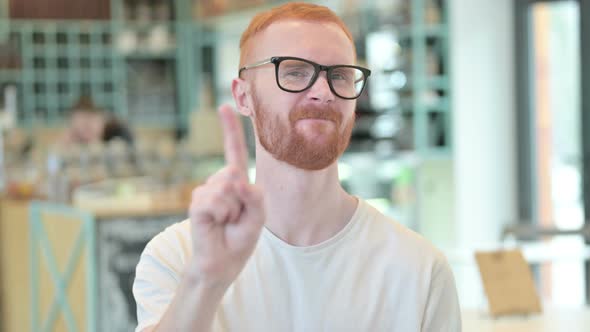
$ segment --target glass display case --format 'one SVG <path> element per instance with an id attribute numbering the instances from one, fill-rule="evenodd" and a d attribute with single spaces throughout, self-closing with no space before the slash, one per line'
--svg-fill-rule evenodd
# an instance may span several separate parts
<path id="1" fill-rule="evenodd" d="M 11 55 L 8 66 L 0 66 L 0 84 L 10 82 L 16 84 L 19 94 L 18 125 L 30 127 L 37 125 L 55 125 L 64 118 L 66 112 L 82 94 L 91 94 L 96 103 L 105 108 L 117 112 L 124 112 L 124 91 L 120 74 L 122 65 L 116 57 L 111 46 L 111 26 L 108 22 L 99 21 L 88 24 L 80 24 L 79 22 L 34 20 L 11 20 L 8 25 L 8 47 Z"/>

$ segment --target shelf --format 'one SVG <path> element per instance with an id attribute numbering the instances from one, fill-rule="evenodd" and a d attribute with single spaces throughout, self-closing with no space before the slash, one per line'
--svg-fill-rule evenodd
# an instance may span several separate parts
<path id="1" fill-rule="evenodd" d="M 37 19 L 33 20 L 15 19 L 10 19 L 10 31 L 25 31 L 46 34 L 71 33 L 73 32 L 82 34 L 102 32 L 102 33 L 110 31 L 112 27 L 111 21 L 99 20 L 57 20 Z"/>
<path id="2" fill-rule="evenodd" d="M 426 78 L 426 87 L 427 89 L 440 90 L 448 90 L 449 88 L 449 81 L 448 77 L 444 76 L 432 76 Z"/>
<path id="3" fill-rule="evenodd" d="M 400 40 L 408 40 L 422 37 L 423 38 L 446 38 L 448 35 L 448 28 L 447 24 L 425 25 L 416 24 L 415 26 L 411 25 L 407 25 L 396 29 L 398 36 Z"/>
<path id="4" fill-rule="evenodd" d="M 427 25 L 423 26 L 423 30 L 422 30 L 425 37 L 427 37 L 444 38 L 448 36 L 448 28 L 447 24 L 438 24 L 434 25 Z"/>
<path id="5" fill-rule="evenodd" d="M 66 58 L 75 56 L 81 58 L 100 58 L 111 57 L 113 52 L 110 45 L 80 44 L 73 46 L 69 45 L 64 47 L 52 46 L 43 46 L 43 47 L 36 45 L 32 46 L 29 59 L 34 57 L 48 59 L 62 57 Z"/>
<path id="6" fill-rule="evenodd" d="M 425 105 L 425 112 L 430 113 L 448 113 L 450 110 L 450 106 L 449 99 L 445 97 L 444 97 L 440 99 L 438 103 L 433 104 L 429 105 Z"/>
<path id="7" fill-rule="evenodd" d="M 424 103 L 421 107 L 421 113 L 449 113 L 449 104 L 447 98 L 443 98 L 440 102 L 434 104 L 430 104 Z M 406 103 L 401 103 L 391 108 L 382 111 L 387 112 L 391 111 L 403 114 L 413 114 L 418 113 L 414 109 L 413 105 Z"/>
<path id="8" fill-rule="evenodd" d="M 124 79 L 120 73 L 124 72 L 121 59 L 113 49 L 112 21 L 50 20 L 10 20 L 9 33 L 17 42 L 20 57 L 22 61 L 22 68 L 17 71 L 0 71 L 0 82 L 17 81 L 20 87 L 18 124 L 25 127 L 37 124 L 50 124 L 62 122 L 66 115 L 64 111 L 83 93 L 90 93 L 97 103 L 124 114 L 126 106 L 121 97 L 126 92 L 122 86 Z"/>
<path id="9" fill-rule="evenodd" d="M 168 50 L 170 51 L 158 52 L 158 53 L 143 51 L 136 51 L 129 53 L 121 53 L 122 56 L 129 60 L 172 60 L 176 59 L 176 54 L 175 50 Z"/>
<path id="10" fill-rule="evenodd" d="M 139 31 L 145 31 L 150 30 L 154 28 L 165 27 L 172 29 L 176 23 L 176 21 L 169 20 L 161 21 L 137 22 L 139 21 L 128 21 L 126 20 L 121 23 L 123 29 L 129 29 Z"/>
<path id="11" fill-rule="evenodd" d="M 250 18 L 262 11 L 268 10 L 275 7 L 290 1 L 267 1 L 267 3 L 252 6 L 248 8 L 242 9 L 237 9 L 216 15 L 213 15 L 206 18 L 202 17 L 198 17 L 194 18 L 195 22 L 202 27 L 214 27 L 214 28 L 222 26 L 229 24 L 235 24 L 235 22 L 243 21 L 245 17 Z"/>
<path id="12" fill-rule="evenodd" d="M 172 114 L 168 114 L 164 116 L 155 116 L 152 114 L 144 114 L 146 115 L 138 114 L 129 114 L 128 119 L 125 120 L 130 120 L 134 125 L 138 125 L 144 128 L 162 129 L 174 127 L 176 125 L 177 121 L 176 115 Z"/>
<path id="13" fill-rule="evenodd" d="M 432 161 L 433 160 L 451 160 L 452 158 L 452 149 L 451 149 L 447 147 L 435 148 L 430 147 L 428 148 L 422 149 L 418 151 L 419 159 Z"/>
<path id="14" fill-rule="evenodd" d="M 0 81 L 3 83 L 7 81 L 18 82 L 20 82 L 22 78 L 22 69 L 0 69 Z"/>
<path id="15" fill-rule="evenodd" d="M 435 76 L 429 76 L 425 78 L 424 86 L 417 86 L 416 89 L 429 90 L 435 90 L 448 91 L 450 88 L 450 83 L 448 77 L 441 75 Z M 415 91 L 414 86 L 411 77 L 408 77 L 405 86 L 397 91 L 402 92 L 406 92 L 404 93 Z"/>
<path id="16" fill-rule="evenodd" d="M 88 81 L 90 83 L 95 84 L 99 84 L 111 82 L 111 78 L 113 74 L 111 69 L 105 70 L 101 67 L 94 67 L 90 68 L 71 68 L 67 69 L 43 68 L 30 68 L 27 73 L 29 77 L 23 79 L 23 81 L 29 82 L 42 83 L 50 82 L 51 83 L 80 83 Z"/>

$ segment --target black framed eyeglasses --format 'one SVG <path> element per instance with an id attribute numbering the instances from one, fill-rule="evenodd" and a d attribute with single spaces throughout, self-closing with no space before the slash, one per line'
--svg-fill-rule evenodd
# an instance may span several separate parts
<path id="1" fill-rule="evenodd" d="M 321 65 L 312 61 L 295 57 L 282 56 L 284 57 L 272 57 L 240 68 L 238 74 L 240 78 L 243 71 L 271 63 L 275 64 L 275 75 L 277 84 L 279 88 L 285 91 L 295 93 L 301 92 L 310 88 L 316 81 L 321 71 L 326 71 L 328 84 L 332 92 L 337 96 L 343 99 L 355 99 L 359 97 L 364 90 L 367 80 L 371 73 L 369 69 L 358 66 L 350 65 L 335 65 L 329 66 Z"/>

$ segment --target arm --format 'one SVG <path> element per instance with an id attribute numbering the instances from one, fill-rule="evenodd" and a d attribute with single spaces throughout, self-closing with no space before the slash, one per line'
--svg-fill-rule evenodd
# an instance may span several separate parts
<path id="1" fill-rule="evenodd" d="M 136 275 L 133 287 L 133 292 L 137 305 L 138 326 L 136 331 L 209 331 L 214 319 L 215 312 L 219 305 L 225 291 L 224 287 L 207 286 L 199 281 L 198 274 L 194 268 L 187 266 L 183 258 L 190 254 L 185 246 L 190 238 L 186 235 L 189 231 L 189 224 L 185 221 L 166 230 L 154 238 L 146 247 L 136 268 Z"/>
<path id="2" fill-rule="evenodd" d="M 421 332 L 460 332 L 462 328 L 460 309 L 455 282 L 451 269 L 446 260 L 441 254 L 440 259 L 434 264 L 433 271 Z"/>
<path id="3" fill-rule="evenodd" d="M 247 152 L 241 125 L 237 117 L 229 107 L 222 106 L 220 110 L 224 132 L 225 153 L 227 166 L 209 178 L 207 182 L 194 190 L 189 211 L 190 221 L 190 237 L 192 245 L 192 255 L 184 268 L 184 272 L 180 278 L 176 278 L 174 272 L 164 266 L 168 262 L 166 258 L 158 259 L 147 254 L 138 265 L 135 294 L 138 304 L 138 315 L 141 321 L 143 315 L 156 319 L 153 331 L 189 331 L 206 332 L 210 331 L 217 310 L 225 292 L 242 270 L 254 250 L 264 223 L 263 195 L 259 188 L 248 183 L 247 170 Z M 167 251 L 161 250 L 161 256 L 167 255 Z M 140 325 L 139 329 L 147 330 Z"/>
<path id="4" fill-rule="evenodd" d="M 187 271 L 183 277 L 178 287 L 175 295 L 164 315 L 157 326 L 152 329 L 153 332 L 164 331 L 184 331 L 207 332 L 211 330 L 214 317 L 217 309 L 227 288 L 223 286 L 207 285 L 199 281 L 198 276 L 192 271 Z"/>

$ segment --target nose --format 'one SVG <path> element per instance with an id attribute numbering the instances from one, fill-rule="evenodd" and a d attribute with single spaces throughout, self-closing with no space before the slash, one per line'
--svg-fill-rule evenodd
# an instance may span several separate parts
<path id="1" fill-rule="evenodd" d="M 309 89 L 308 95 L 311 100 L 318 103 L 329 103 L 334 101 L 335 97 L 330 88 L 327 78 L 326 73 L 320 73 L 317 79 Z"/>

